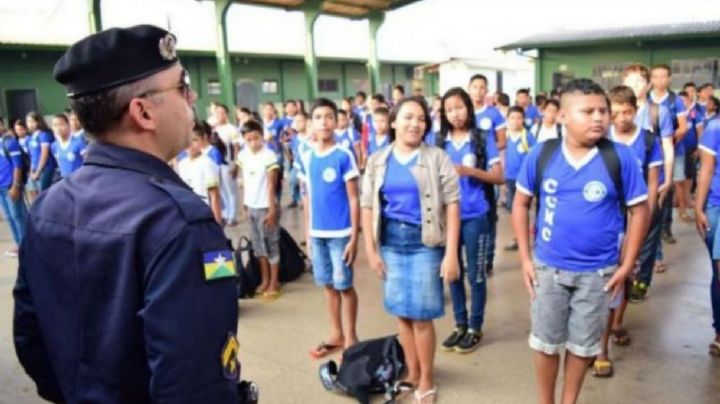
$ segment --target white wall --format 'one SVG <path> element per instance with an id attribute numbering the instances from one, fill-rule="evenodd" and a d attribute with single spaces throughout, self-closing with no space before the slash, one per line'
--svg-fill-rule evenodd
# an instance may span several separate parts
<path id="1" fill-rule="evenodd" d="M 516 66 L 504 66 L 500 63 L 496 66 L 479 66 L 465 60 L 453 60 L 440 64 L 439 69 L 439 87 L 441 94 L 453 87 L 460 86 L 458 87 L 467 88 L 469 78 L 475 74 L 483 74 L 488 78 L 489 94 L 494 93 L 497 87 L 496 79 L 498 70 L 503 72 L 503 91 L 509 94 L 512 100 L 517 89 L 529 87 L 533 92 L 534 86 L 534 72 L 532 64 Z"/>

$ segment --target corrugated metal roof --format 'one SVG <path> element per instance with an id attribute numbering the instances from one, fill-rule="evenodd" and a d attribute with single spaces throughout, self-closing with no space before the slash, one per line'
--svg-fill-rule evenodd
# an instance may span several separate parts
<path id="1" fill-rule="evenodd" d="M 590 44 L 615 43 L 641 41 L 656 41 L 674 39 L 705 37 L 720 37 L 720 20 L 683 23 L 665 24 L 578 31 L 553 32 L 531 36 L 515 42 L 496 48 L 501 50 L 520 49 L 532 49 L 571 46 Z"/>

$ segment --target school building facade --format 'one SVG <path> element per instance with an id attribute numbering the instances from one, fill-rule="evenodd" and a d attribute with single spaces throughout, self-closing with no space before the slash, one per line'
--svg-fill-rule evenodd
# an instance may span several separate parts
<path id="1" fill-rule="evenodd" d="M 634 62 L 650 66 L 662 63 L 669 65 L 673 71 L 671 89 L 679 90 L 685 82 L 693 81 L 698 85 L 709 82 L 720 88 L 720 20 L 712 21 L 657 25 L 635 27 L 559 33 L 552 33 L 533 36 L 499 47 L 498 50 L 513 51 L 535 59 L 535 82 L 537 91 L 549 91 L 575 78 L 591 78 L 606 89 L 621 84 L 623 67 Z"/>
<path id="2" fill-rule="evenodd" d="M 37 110 L 46 115 L 60 112 L 68 106 L 64 88 L 55 81 L 52 74 L 54 65 L 67 48 L 59 46 L 0 44 L 0 115 L 11 119 L 24 117 L 28 111 Z M 256 111 L 260 103 L 268 101 L 281 105 L 282 101 L 289 99 L 302 99 L 309 102 L 304 63 L 301 56 L 291 55 L 264 55 L 233 53 L 231 57 L 233 81 L 236 103 Z M 371 92 L 366 61 L 357 60 L 321 58 L 318 67 L 318 95 L 338 101 L 343 97 L 352 96 L 358 91 Z M 211 101 L 222 101 L 216 60 L 213 52 L 191 51 L 180 51 L 179 54 L 183 64 L 190 74 L 193 88 L 199 95 L 195 110 L 203 118 Z M 409 94 L 415 88 L 421 88 L 426 95 L 437 92 L 437 75 L 426 75 L 416 80 L 414 68 L 422 62 L 387 62 L 381 63 L 381 92 L 389 96 L 392 85 L 403 84 Z M 112 66 L 98 66 L 98 68 L 112 68 Z"/>

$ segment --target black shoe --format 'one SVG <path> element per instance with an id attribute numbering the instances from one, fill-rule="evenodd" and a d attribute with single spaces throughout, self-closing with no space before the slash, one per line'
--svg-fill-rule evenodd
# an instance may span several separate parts
<path id="1" fill-rule="evenodd" d="M 677 241 L 673 235 L 672 234 L 672 233 L 667 232 L 663 234 L 662 238 L 666 243 L 671 244 L 675 244 Z"/>
<path id="2" fill-rule="evenodd" d="M 487 277 L 491 277 L 493 274 L 493 266 L 491 265 L 487 265 L 486 268 L 486 275 Z"/>
<path id="3" fill-rule="evenodd" d="M 291 201 L 291 203 L 287 205 L 287 208 L 291 209 L 296 208 L 298 207 L 298 203 L 293 201 L 292 203 Z"/>
<path id="4" fill-rule="evenodd" d="M 504 250 L 507 251 L 511 252 L 512 251 L 517 251 L 519 248 L 517 242 L 513 242 L 513 243 L 509 245 L 504 247 Z"/>
<path id="5" fill-rule="evenodd" d="M 463 338 L 466 334 L 466 328 L 462 327 L 457 327 L 449 337 L 442 343 L 441 348 L 442 350 L 447 352 L 455 350 L 457 345 Z"/>
<path id="6" fill-rule="evenodd" d="M 482 336 L 482 332 L 470 329 L 455 347 L 456 352 L 465 354 L 470 353 L 474 351 L 479 347 Z"/>

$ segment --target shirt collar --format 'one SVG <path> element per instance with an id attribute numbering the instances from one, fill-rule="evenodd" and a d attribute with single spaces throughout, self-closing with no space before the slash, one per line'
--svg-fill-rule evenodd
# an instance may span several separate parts
<path id="1" fill-rule="evenodd" d="M 87 150 L 87 154 L 84 161 L 84 165 L 91 165 L 111 167 L 134 171 L 146 174 L 163 179 L 170 180 L 179 184 L 184 185 L 184 183 L 169 165 L 156 157 L 141 151 L 116 145 L 101 143 L 93 143 L 88 146 Z"/>
<path id="2" fill-rule="evenodd" d="M 611 126 L 609 131 L 610 139 L 616 142 L 622 143 L 628 146 L 632 146 L 635 142 L 640 134 L 641 128 L 639 125 L 636 125 L 636 129 L 633 135 L 626 141 L 621 140 L 617 137 L 616 132 L 614 126 Z"/>

